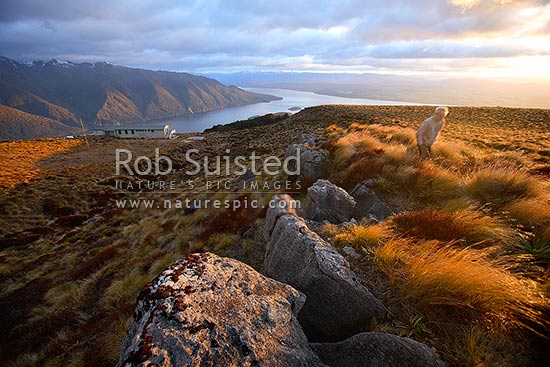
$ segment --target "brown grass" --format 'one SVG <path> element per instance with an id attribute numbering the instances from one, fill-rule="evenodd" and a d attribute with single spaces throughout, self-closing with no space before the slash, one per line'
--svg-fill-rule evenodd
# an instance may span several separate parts
<path id="1" fill-rule="evenodd" d="M 451 243 L 442 243 L 438 241 L 413 240 L 401 238 L 392 238 L 374 251 L 374 261 L 386 275 L 398 299 L 399 307 L 421 313 L 426 319 L 426 328 L 430 330 L 429 343 L 436 346 L 445 359 L 456 365 L 522 365 L 532 357 L 529 344 L 522 335 L 530 331 L 543 332 L 548 325 L 544 309 L 548 310 L 547 301 L 540 297 L 540 285 L 535 281 L 519 277 L 508 270 L 506 263 L 494 259 L 489 251 L 469 248 L 458 248 Z M 480 329 L 485 331 L 480 345 Z"/>
<path id="2" fill-rule="evenodd" d="M 450 244 L 443 244 L 437 241 L 412 241 L 400 239 L 391 239 L 375 251 L 375 259 L 383 270 L 389 275 L 391 281 L 397 286 L 404 297 L 414 299 L 423 307 L 434 305 L 445 305 L 473 310 L 497 316 L 503 320 L 508 319 L 519 323 L 523 317 L 528 317 L 540 323 L 540 314 L 536 309 L 540 302 L 536 283 L 519 279 L 507 270 L 505 264 L 492 259 L 487 251 L 468 248 L 458 249 Z"/>
<path id="3" fill-rule="evenodd" d="M 489 167 L 472 174 L 466 187 L 468 193 L 474 198 L 482 203 L 487 203 L 497 205 L 502 205 L 519 198 L 537 197 L 540 193 L 540 184 L 538 180 L 521 170 L 510 168 L 495 168 Z"/>
<path id="4" fill-rule="evenodd" d="M 82 139 L 37 139 L 39 140 L 10 142 L 0 142 L 0 190 L 7 188 L 12 188 L 16 185 L 23 183 L 28 183 L 31 179 L 39 174 L 40 170 L 37 166 L 38 163 L 48 157 L 66 151 L 83 143 Z"/>
<path id="5" fill-rule="evenodd" d="M 422 239 L 431 239 L 443 241 L 464 240 L 467 244 L 481 246 L 498 245 L 502 245 L 502 249 L 509 249 L 515 245 L 519 240 L 513 229 L 498 219 L 488 215 L 482 211 L 477 211 L 472 208 L 464 209 L 453 211 L 445 211 L 432 208 L 422 210 L 402 213 L 394 216 L 392 222 L 398 232 L 414 237 Z"/>
<path id="6" fill-rule="evenodd" d="M 535 234 L 536 238 L 550 245 L 550 203 L 540 198 L 528 198 L 514 201 L 506 206 L 505 209 L 518 223 L 524 226 L 526 230 L 531 231 Z"/>
<path id="7" fill-rule="evenodd" d="M 460 177 L 452 172 L 440 167 L 430 162 L 423 162 L 416 170 L 407 183 L 409 188 L 419 200 L 428 203 L 440 203 L 458 197 L 462 195 L 462 186 Z"/>
<path id="8" fill-rule="evenodd" d="M 390 234 L 386 226 L 381 224 L 373 225 L 356 225 L 341 227 L 331 224 L 325 224 L 323 227 L 324 232 L 328 235 L 333 237 L 333 241 L 337 244 L 346 245 L 344 244 L 349 244 L 358 249 L 362 247 L 372 247 L 378 245 L 383 240 L 389 237 Z"/>

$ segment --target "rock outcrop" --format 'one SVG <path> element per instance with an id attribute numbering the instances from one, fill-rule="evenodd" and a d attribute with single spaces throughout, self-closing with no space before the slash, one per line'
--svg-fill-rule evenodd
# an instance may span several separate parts
<path id="1" fill-rule="evenodd" d="M 446 365 L 439 358 L 437 354 L 424 344 L 415 341 L 411 339 L 390 334 L 377 332 L 370 332 L 368 333 L 361 333 L 341 342 L 335 343 L 327 343 L 311 344 L 312 348 L 316 352 L 323 362 L 332 367 L 366 366 L 373 367 L 442 367 Z"/>
<path id="2" fill-rule="evenodd" d="M 308 188 L 308 202 L 305 209 L 305 218 L 316 221 L 321 222 L 326 220 L 336 224 L 346 222 L 350 220 L 354 211 L 356 204 L 355 199 L 351 196 L 343 189 L 333 184 L 327 180 L 320 179 L 312 186 Z"/>
<path id="3" fill-rule="evenodd" d="M 373 184 L 372 180 L 366 180 L 356 185 L 350 193 L 355 200 L 356 204 L 352 215 L 354 219 L 368 218 L 379 222 L 393 214 L 391 209 L 379 198 L 373 189 Z"/>
<path id="4" fill-rule="evenodd" d="M 262 366 L 325 366 L 312 351 L 295 316 L 304 303 L 304 297 L 293 288 L 261 275 L 248 266 L 235 260 L 206 254 L 192 254 L 176 262 L 162 273 L 139 294 L 133 320 L 125 336 L 124 346 L 118 366 Z"/>
<path id="5" fill-rule="evenodd" d="M 264 226 L 264 237 L 266 241 L 269 241 L 273 229 L 277 221 L 281 216 L 289 214 L 297 216 L 297 211 L 298 205 L 296 201 L 292 199 L 289 195 L 285 194 L 278 194 L 273 197 L 270 203 L 270 208 L 266 214 L 266 220 Z"/>
<path id="6" fill-rule="evenodd" d="M 316 140 L 306 136 L 302 139 L 305 143 L 293 144 L 288 147 L 284 158 L 295 157 L 299 154 L 299 158 L 298 162 L 300 170 L 298 175 L 294 178 L 299 180 L 303 179 L 307 179 L 311 181 L 314 181 L 324 176 L 326 168 L 329 162 L 328 154 L 324 150 L 314 149 L 310 144 L 311 142 Z M 293 159 L 289 161 L 289 167 L 290 171 L 296 171 L 295 160 Z"/>
<path id="7" fill-rule="evenodd" d="M 347 262 L 334 248 L 315 233 L 310 230 L 303 219 L 292 214 L 273 213 L 274 209 L 269 209 L 267 217 L 276 218 L 274 226 L 271 219 L 266 224 L 265 233 L 271 234 L 267 243 L 264 267 L 267 275 L 277 280 L 291 285 L 306 295 L 306 301 L 297 318 L 311 341 L 335 341 L 342 340 L 362 331 L 368 331 L 372 317 L 380 319 L 385 317 L 386 311 L 383 305 L 365 286 L 360 283 L 356 275 L 351 271 Z"/>

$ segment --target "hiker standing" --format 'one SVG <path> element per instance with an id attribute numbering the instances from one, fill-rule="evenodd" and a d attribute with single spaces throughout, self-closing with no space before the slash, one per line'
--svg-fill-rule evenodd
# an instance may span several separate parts
<path id="1" fill-rule="evenodd" d="M 435 110 L 434 115 L 428 118 L 423 122 L 419 128 L 416 133 L 416 137 L 419 151 L 420 159 L 427 159 L 431 157 L 431 147 L 436 139 L 445 121 L 445 117 L 449 114 L 449 109 L 446 107 L 437 107 Z"/>

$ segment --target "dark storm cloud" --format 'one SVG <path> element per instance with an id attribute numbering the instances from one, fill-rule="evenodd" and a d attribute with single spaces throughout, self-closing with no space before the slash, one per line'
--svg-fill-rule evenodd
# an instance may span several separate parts
<path id="1" fill-rule="evenodd" d="M 550 8 L 548 0 L 503 1 L 499 0 L 476 0 L 362 1 L 353 0 L 333 1 L 221 1 L 56 1 L 54 6 L 49 2 L 34 0 L 0 3 L 0 54 L 22 60 L 57 58 L 84 61 L 106 60 L 125 65 L 180 70 L 220 69 L 233 67 L 272 68 L 297 67 L 319 64 L 337 67 L 359 65 L 378 59 L 501 57 L 550 54 L 549 46 L 542 44 L 523 44 L 521 36 L 549 36 Z M 508 37 L 510 42 L 491 41 L 490 37 Z"/>

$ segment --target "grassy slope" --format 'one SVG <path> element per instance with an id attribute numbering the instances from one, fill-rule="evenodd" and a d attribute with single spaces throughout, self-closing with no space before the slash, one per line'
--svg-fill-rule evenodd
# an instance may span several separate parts
<path id="1" fill-rule="evenodd" d="M 379 324 L 378 329 L 415 337 L 436 347 L 446 360 L 456 365 L 525 365 L 540 363 L 544 357 L 544 338 L 538 335 L 547 333 L 549 310 L 548 303 L 550 251 L 550 203 L 548 175 L 543 173 L 547 163 L 540 150 L 526 148 L 536 140 L 537 131 L 529 132 L 528 143 L 517 143 L 516 149 L 503 150 L 491 149 L 486 143 L 484 150 L 446 138 L 434 145 L 435 158 L 428 162 L 418 162 L 413 129 L 389 125 L 353 123 L 329 126 L 330 139 L 322 145 L 329 150 L 333 159 L 328 176 L 333 181 L 349 189 L 364 179 L 373 179 L 378 192 L 402 212 L 377 225 L 366 223 L 350 227 L 326 226 L 321 234 L 341 247 L 352 245 L 363 256 L 359 262 L 350 259 L 365 281 L 384 301 L 394 316 L 392 321 Z M 502 134 L 509 134 L 508 127 L 501 121 Z M 453 108 L 455 118 L 461 111 Z"/>
<path id="2" fill-rule="evenodd" d="M 322 137 L 334 163 L 328 178 L 348 188 L 362 179 L 373 177 L 382 196 L 395 207 L 406 212 L 374 228 L 365 224 L 354 229 L 326 228 L 325 234 L 339 247 L 350 244 L 365 256 L 359 261 L 351 261 L 356 270 L 393 311 L 396 319 L 378 326 L 382 330 L 405 334 L 432 344 L 453 364 L 492 365 L 503 363 L 522 365 L 533 352 L 522 340 L 539 340 L 525 330 L 525 324 L 536 329 L 549 292 L 546 226 L 548 199 L 544 194 L 550 165 L 548 153 L 550 110 L 483 108 L 453 108 L 441 140 L 435 145 L 436 160 L 420 165 L 416 162 L 413 129 L 433 110 L 429 107 L 322 106 L 305 110 L 280 124 L 234 132 L 227 138 L 208 133 L 206 141 L 186 145 L 179 141 L 120 141 L 92 138 L 89 149 L 81 140 L 60 149 L 66 140 L 21 142 L 2 151 L 4 162 L 27 151 L 24 161 L 17 160 L 0 173 L 0 275 L 0 318 L 5 331 L 0 339 L 0 361 L 28 365 L 112 365 L 118 357 L 120 342 L 133 309 L 135 298 L 140 289 L 169 263 L 189 251 L 206 249 L 244 261 L 261 271 L 264 246 L 260 229 L 265 210 L 223 211 L 210 209 L 184 214 L 181 209 L 116 209 L 114 199 L 121 196 L 112 187 L 115 148 L 131 148 L 135 154 L 151 154 L 159 144 L 162 153 L 170 155 L 181 169 L 184 151 L 195 146 L 205 155 L 250 153 L 284 155 L 287 145 L 305 131 Z M 433 271 L 444 265 L 445 269 L 458 269 L 455 277 Z M 515 284 L 512 290 L 503 291 L 502 284 Z M 498 323 L 511 327 L 505 330 L 490 326 Z M 449 284 L 462 287 L 459 292 L 450 291 Z M 165 179 L 184 179 L 179 172 Z M 444 314 L 449 324 L 436 323 Z M 255 195 L 261 200 L 269 200 L 269 195 Z M 247 195 L 230 195 L 244 201 Z M 147 199 L 156 195 L 134 194 Z M 242 236 L 251 227 L 253 235 Z M 410 276 L 429 273 L 431 277 Z M 471 276 L 471 282 L 459 280 Z M 14 185 L 18 176 L 25 178 Z"/>
<path id="3" fill-rule="evenodd" d="M 30 139 L 40 137 L 57 137 L 69 134 L 73 134 L 80 130 L 74 127 L 66 125 L 61 122 L 48 118 L 32 114 L 2 105 L 0 105 L 0 140 L 23 139 Z"/>

